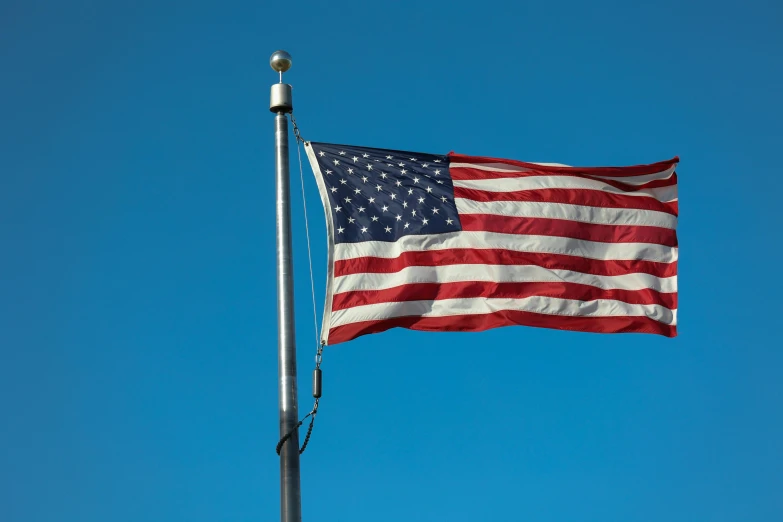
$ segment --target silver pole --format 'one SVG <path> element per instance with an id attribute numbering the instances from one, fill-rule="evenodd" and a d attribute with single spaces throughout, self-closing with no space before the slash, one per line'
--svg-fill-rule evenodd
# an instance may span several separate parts
<path id="1" fill-rule="evenodd" d="M 282 74 L 291 67 L 291 56 L 284 51 L 277 51 L 270 58 L 270 66 L 280 74 L 280 83 L 271 86 L 270 110 L 275 113 L 276 189 L 276 239 L 278 335 L 279 411 L 279 428 L 281 438 L 294 429 L 298 422 L 297 383 L 293 289 L 292 250 L 290 214 L 290 187 L 287 113 L 292 111 L 291 85 L 282 83 Z M 281 522 L 301 522 L 300 466 L 298 433 L 295 431 L 282 447 L 280 455 L 281 503 Z"/>

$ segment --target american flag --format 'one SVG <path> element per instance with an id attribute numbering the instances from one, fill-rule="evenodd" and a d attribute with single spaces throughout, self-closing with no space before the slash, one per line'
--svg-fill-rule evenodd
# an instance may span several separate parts
<path id="1" fill-rule="evenodd" d="M 305 145 L 325 207 L 329 246 L 329 267 L 322 337 L 324 344 L 335 344 L 395 327 L 432 331 L 480 331 L 501 326 L 521 325 L 600 333 L 638 332 L 675 337 L 677 306 L 677 179 L 675 171 L 678 159 L 642 166 L 583 168 L 454 154 L 442 155 L 310 142 Z"/>

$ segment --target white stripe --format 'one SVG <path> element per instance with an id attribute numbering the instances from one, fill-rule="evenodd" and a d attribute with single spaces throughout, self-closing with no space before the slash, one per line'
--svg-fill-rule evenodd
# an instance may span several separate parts
<path id="1" fill-rule="evenodd" d="M 503 201 L 480 202 L 462 198 L 455 198 L 456 206 L 459 214 L 487 214 L 516 217 L 541 218 L 557 219 L 596 224 L 643 226 L 653 226 L 671 229 L 675 229 L 677 224 L 677 217 L 667 213 L 649 210 L 594 207 L 568 204 L 554 203 Z"/>
<path id="2" fill-rule="evenodd" d="M 618 181 L 625 183 L 634 185 L 647 183 L 651 181 L 669 179 L 675 173 L 676 165 L 672 165 L 671 167 L 661 172 L 644 175 L 634 176 L 594 176 L 594 177 Z"/>
<path id="3" fill-rule="evenodd" d="M 666 263 L 676 262 L 678 255 L 678 248 L 660 245 L 641 243 L 606 243 L 550 236 L 507 234 L 491 232 L 464 232 L 460 232 L 426 235 L 410 235 L 399 238 L 396 242 L 368 241 L 356 243 L 335 243 L 334 261 L 362 257 L 397 258 L 404 252 L 454 249 L 458 248 L 501 249 L 521 252 L 561 254 L 601 260 L 643 260 Z"/>
<path id="4" fill-rule="evenodd" d="M 450 169 L 457 168 L 470 168 L 478 170 L 496 172 L 530 172 L 532 169 L 515 165 L 511 165 L 502 163 L 490 163 L 476 164 L 468 163 L 452 162 L 448 165 Z"/>
<path id="5" fill-rule="evenodd" d="M 668 179 L 675 173 L 676 164 L 664 170 L 656 173 L 636 176 L 607 176 L 588 174 L 592 177 L 619 181 L 629 184 L 643 184 L 650 181 Z M 449 165 L 450 168 L 470 168 L 483 171 L 492 172 L 529 172 L 535 169 L 501 163 L 488 163 L 478 164 L 454 162 Z M 558 172 L 565 172 L 572 169 L 575 173 L 585 173 L 577 167 L 570 167 L 566 165 L 554 164 L 536 163 L 539 165 L 565 167 Z"/>
<path id="6" fill-rule="evenodd" d="M 519 299 L 491 298 L 469 298 L 370 304 L 337 311 L 332 314 L 332 328 L 343 325 L 364 321 L 378 320 L 409 316 L 438 317 L 461 315 L 487 314 L 504 310 L 518 310 L 553 315 L 589 317 L 614 317 L 618 316 L 647 317 L 665 324 L 676 325 L 676 310 L 671 310 L 659 305 L 647 305 L 629 304 L 614 300 L 581 301 L 537 296 Z"/>
<path id="7" fill-rule="evenodd" d="M 469 264 L 467 265 L 411 266 L 394 273 L 358 273 L 341 276 L 334 278 L 334 288 L 336 293 L 360 290 L 382 290 L 407 284 L 424 283 L 447 283 L 481 281 L 492 282 L 526 283 L 531 282 L 574 283 L 587 285 L 606 290 L 617 289 L 632 291 L 650 289 L 666 293 L 673 293 L 677 291 L 677 276 L 661 278 L 645 273 L 635 273 L 612 276 L 596 275 L 560 269 L 548 269 L 533 265 L 497 265 Z"/>
<path id="8" fill-rule="evenodd" d="M 558 167 L 572 167 L 569 165 L 558 163 L 554 163 L 534 162 L 528 162 L 537 165 L 545 166 Z"/>
<path id="9" fill-rule="evenodd" d="M 599 190 L 605 192 L 630 196 L 651 197 L 662 202 L 669 202 L 677 199 L 677 185 L 627 192 L 599 180 L 582 178 L 573 176 L 534 176 L 534 177 L 464 180 L 454 180 L 453 185 L 457 187 L 493 192 L 508 192 L 549 189 L 576 189 Z"/>

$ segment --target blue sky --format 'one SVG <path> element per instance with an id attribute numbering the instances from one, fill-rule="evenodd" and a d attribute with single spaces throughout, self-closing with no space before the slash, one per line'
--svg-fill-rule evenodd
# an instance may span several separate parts
<path id="1" fill-rule="evenodd" d="M 460 153 L 585 165 L 636 165 L 680 156 L 680 336 L 674 340 L 642 335 L 607 336 L 511 327 L 478 334 L 438 334 L 397 330 L 336 346 L 324 354 L 324 397 L 312 441 L 301 462 L 304 520 L 375 521 L 423 520 L 651 521 L 773 521 L 783 517 L 783 355 L 779 341 L 780 307 L 780 175 L 783 9 L 776 2 L 322 2 L 76 2 L 4 2 L 0 8 L 0 458 L 0 519 L 9 522 L 257 521 L 279 518 L 274 247 L 273 116 L 267 111 L 269 86 L 277 80 L 266 60 L 279 47 L 292 53 L 295 110 L 305 139 L 432 153 Z M 315 346 L 299 181 L 295 177 L 293 211 L 301 410 L 311 406 L 308 384 Z M 319 315 L 325 286 L 325 226 L 312 175 L 305 164 Z"/>

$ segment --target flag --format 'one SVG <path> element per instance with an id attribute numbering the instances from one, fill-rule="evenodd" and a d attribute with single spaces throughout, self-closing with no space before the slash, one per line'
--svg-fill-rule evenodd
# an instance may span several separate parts
<path id="1" fill-rule="evenodd" d="M 442 155 L 310 142 L 305 145 L 325 210 L 328 236 L 328 270 L 327 293 L 321 337 L 324 344 L 335 344 L 395 327 L 429 331 L 479 331 L 502 326 L 519 325 L 601 333 L 637 332 L 675 337 L 677 308 L 677 158 L 655 164 L 625 167 L 575 167 L 454 154 Z"/>

